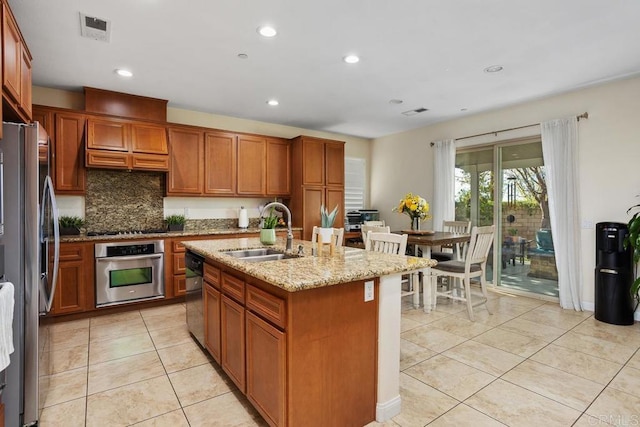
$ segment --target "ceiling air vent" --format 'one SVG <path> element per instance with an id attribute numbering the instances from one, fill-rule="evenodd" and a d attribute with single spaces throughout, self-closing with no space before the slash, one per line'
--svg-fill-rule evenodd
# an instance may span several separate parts
<path id="1" fill-rule="evenodd" d="M 110 38 L 110 21 L 104 20 L 99 18 L 93 17 L 88 16 L 80 12 L 81 32 L 81 36 L 105 42 L 109 42 Z"/>
<path id="2" fill-rule="evenodd" d="M 407 116 L 411 116 L 416 115 L 420 113 L 428 111 L 428 109 L 422 107 L 420 108 L 419 108 L 402 112 L 403 115 Z"/>

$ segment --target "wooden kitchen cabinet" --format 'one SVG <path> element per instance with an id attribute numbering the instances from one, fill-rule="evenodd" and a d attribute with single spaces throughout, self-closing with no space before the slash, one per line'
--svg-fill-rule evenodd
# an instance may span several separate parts
<path id="1" fill-rule="evenodd" d="M 208 132 L 205 134 L 204 145 L 205 163 L 204 167 L 205 181 L 204 193 L 214 195 L 236 195 L 237 167 L 237 137 L 235 134 L 220 132 Z"/>
<path id="2" fill-rule="evenodd" d="M 221 301 L 221 349 L 220 364 L 222 368 L 241 391 L 245 394 L 245 315 L 243 306 L 223 293 Z"/>
<path id="3" fill-rule="evenodd" d="M 303 239 L 310 240 L 312 234 L 313 226 L 320 226 L 320 206 L 324 204 L 329 211 L 338 205 L 338 213 L 333 227 L 341 228 L 345 217 L 344 206 L 344 142 L 301 136 L 293 139 L 292 146 L 292 177 L 291 208 L 294 224 L 303 226 Z"/>
<path id="4" fill-rule="evenodd" d="M 248 399 L 259 411 L 264 418 L 273 426 L 285 425 L 286 415 L 285 411 L 286 385 L 286 334 L 247 310 L 246 317 L 246 395 Z"/>
<path id="5" fill-rule="evenodd" d="M 257 136 L 240 135 L 238 138 L 237 154 L 238 158 L 237 179 L 237 195 L 250 195 L 261 196 L 266 194 L 266 138 Z"/>
<path id="6" fill-rule="evenodd" d="M 54 112 L 51 110 L 44 109 L 33 106 L 32 122 L 38 122 L 47 133 L 50 139 L 55 138 L 54 131 Z M 38 155 L 39 163 L 42 164 L 49 162 L 49 158 L 53 159 L 52 152 L 50 156 L 49 150 L 53 148 L 49 140 L 46 145 L 42 145 L 39 141 L 38 150 Z"/>
<path id="7" fill-rule="evenodd" d="M 188 195 L 201 195 L 203 191 L 204 167 L 203 143 L 204 131 L 187 128 L 183 128 L 171 127 L 169 131 L 170 157 L 169 172 L 167 175 L 167 195 L 181 196 Z"/>
<path id="8" fill-rule="evenodd" d="M 84 145 L 85 115 L 68 112 L 55 112 L 55 136 L 51 141 L 53 148 L 53 166 L 54 184 L 56 192 L 62 194 L 84 194 L 86 187 L 86 171 L 84 165 Z"/>
<path id="9" fill-rule="evenodd" d="M 215 361 L 220 363 L 221 359 L 221 293 L 210 283 L 205 280 L 204 285 L 204 314 L 205 336 L 205 346 Z"/>
<path id="10" fill-rule="evenodd" d="M 60 243 L 60 257 L 58 273 L 57 286 L 54 296 L 52 308 L 50 314 L 57 315 L 82 312 L 88 309 L 87 288 L 93 288 L 94 279 L 93 254 L 93 244 L 79 243 Z"/>
<path id="11" fill-rule="evenodd" d="M 291 145 L 289 141 L 282 139 L 268 138 L 266 148 L 266 196 L 288 197 L 291 193 Z"/>
<path id="12" fill-rule="evenodd" d="M 2 68 L 3 98 L 6 104 L 10 109 L 5 116 L 13 120 L 18 120 L 25 123 L 31 122 L 32 108 L 32 58 L 13 15 L 7 3 L 3 1 L 2 6 Z"/>
<path id="13" fill-rule="evenodd" d="M 167 171 L 169 167 L 168 145 L 165 126 L 160 125 L 106 117 L 88 117 L 87 122 L 87 132 L 86 147 L 87 151 L 86 166 L 113 169 L 161 171 Z"/>

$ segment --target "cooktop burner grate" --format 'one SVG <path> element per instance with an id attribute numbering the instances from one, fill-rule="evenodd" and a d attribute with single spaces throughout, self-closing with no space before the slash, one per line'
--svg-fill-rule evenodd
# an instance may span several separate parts
<path id="1" fill-rule="evenodd" d="M 93 231 L 87 232 L 87 236 L 102 236 L 125 235 L 137 235 L 152 234 L 167 233 L 167 229 L 148 229 L 144 230 L 131 230 L 109 231 Z"/>

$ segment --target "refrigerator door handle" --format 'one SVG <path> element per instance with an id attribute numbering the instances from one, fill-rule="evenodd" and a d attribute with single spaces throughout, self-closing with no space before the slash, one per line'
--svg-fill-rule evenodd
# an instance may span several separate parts
<path id="1" fill-rule="evenodd" d="M 41 284 L 44 289 L 40 289 L 43 293 L 45 301 L 45 310 L 41 315 L 47 314 L 51 309 L 57 285 L 60 250 L 59 243 L 60 245 L 59 222 L 59 217 L 55 195 L 52 181 L 50 176 L 46 176 L 44 185 L 43 198 L 41 205 L 40 222 L 40 230 L 42 236 L 41 241 L 45 243 L 44 232 L 45 223 L 46 219 L 45 212 L 48 200 L 50 205 L 54 232 L 54 259 L 50 293 L 47 295 L 46 283 L 48 275 L 46 271 L 42 273 Z"/>

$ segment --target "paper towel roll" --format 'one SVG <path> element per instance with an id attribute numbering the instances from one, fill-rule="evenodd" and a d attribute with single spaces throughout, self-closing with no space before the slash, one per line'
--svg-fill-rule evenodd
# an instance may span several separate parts
<path id="1" fill-rule="evenodd" d="M 248 213 L 246 209 L 242 206 L 240 209 L 238 219 L 238 227 L 241 228 L 248 228 L 249 222 Z"/>

